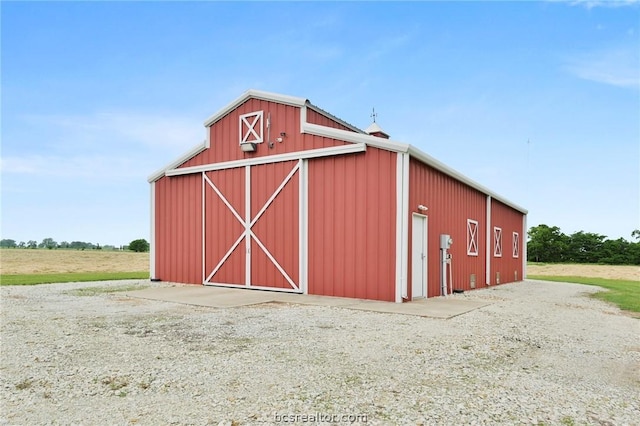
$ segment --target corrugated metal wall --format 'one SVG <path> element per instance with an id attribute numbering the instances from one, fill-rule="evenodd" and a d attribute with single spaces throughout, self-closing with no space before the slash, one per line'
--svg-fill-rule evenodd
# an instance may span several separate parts
<path id="1" fill-rule="evenodd" d="M 492 200 L 491 210 L 492 222 L 491 231 L 493 234 L 493 228 L 498 227 L 502 229 L 502 257 L 495 257 L 493 252 L 495 248 L 495 242 L 491 234 L 491 284 L 497 284 L 497 274 L 500 273 L 500 284 L 504 283 L 518 281 L 523 279 L 522 263 L 523 247 L 523 243 L 526 237 L 522 235 L 523 221 L 523 214 L 511 208 L 496 200 Z M 513 232 L 519 233 L 518 258 L 513 257 Z"/>
<path id="2" fill-rule="evenodd" d="M 201 174 L 169 178 L 164 177 L 155 182 L 155 197 L 156 203 L 155 218 L 156 230 L 155 237 L 156 249 L 155 253 L 156 267 L 155 278 L 167 281 L 198 284 L 202 284 L 202 232 L 201 195 L 202 185 Z"/>
<path id="3" fill-rule="evenodd" d="M 308 286 L 310 294 L 373 299 L 391 301 L 395 299 L 396 225 L 396 153 L 369 147 L 365 153 L 315 159 L 309 161 L 308 173 L 309 177 L 308 205 L 309 209 L 309 259 Z"/>
<path id="4" fill-rule="evenodd" d="M 427 207 L 428 224 L 427 297 L 440 296 L 440 253 L 439 242 L 440 234 L 450 234 L 454 242 L 450 251 L 452 255 L 452 273 L 453 287 L 466 290 L 470 289 L 471 273 L 476 275 L 476 288 L 483 287 L 485 282 L 486 195 L 450 177 L 415 159 L 411 159 L 409 171 L 409 222 L 408 288 L 411 293 L 412 228 L 411 213 L 423 213 L 416 208 L 421 204 Z M 478 256 L 467 256 L 467 219 L 478 221 Z"/>
<path id="5" fill-rule="evenodd" d="M 185 167 L 229 161 L 254 158 L 299 151 L 322 148 L 347 144 L 346 142 L 300 133 L 300 108 L 256 99 L 249 99 L 222 119 L 212 125 L 208 130 L 210 134 L 210 148 L 184 163 L 179 167 Z M 239 115 L 264 110 L 263 124 L 264 124 L 263 134 L 265 142 L 258 144 L 256 152 L 250 153 L 242 152 L 239 147 Z M 282 142 L 275 142 L 282 132 L 287 133 Z M 271 129 L 267 131 L 267 117 L 270 112 Z M 268 139 L 274 142 L 273 148 L 269 148 Z M 310 110 L 310 114 L 318 114 Z M 319 116 L 325 120 L 324 116 Z"/>

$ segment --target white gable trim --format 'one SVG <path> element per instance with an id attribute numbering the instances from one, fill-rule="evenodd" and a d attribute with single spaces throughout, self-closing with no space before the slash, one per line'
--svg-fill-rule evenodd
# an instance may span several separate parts
<path id="1" fill-rule="evenodd" d="M 366 144 L 353 144 L 351 145 L 344 145 L 335 147 L 323 148 L 311 150 L 299 151 L 276 155 L 224 162 L 167 170 L 165 176 L 175 176 L 206 172 L 206 171 L 221 170 L 247 166 L 280 162 L 329 156 L 348 154 L 362 152 L 366 151 Z"/>
<path id="2" fill-rule="evenodd" d="M 239 97 L 217 112 L 204 121 L 204 126 L 209 127 L 250 98 L 265 100 L 293 106 L 301 107 L 305 105 L 307 100 L 302 98 L 295 97 L 273 93 L 250 89 L 245 92 Z"/>
<path id="3" fill-rule="evenodd" d="M 176 168 L 193 157 L 207 149 L 209 147 L 208 138 L 205 142 L 196 146 L 171 163 L 155 172 L 148 177 L 148 182 L 152 183 L 164 176 L 167 171 Z"/>

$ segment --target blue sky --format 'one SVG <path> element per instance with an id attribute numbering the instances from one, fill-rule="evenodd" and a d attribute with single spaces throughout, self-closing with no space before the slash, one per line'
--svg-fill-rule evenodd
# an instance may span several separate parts
<path id="1" fill-rule="evenodd" d="M 241 3 L 105 2 L 100 3 L 10 2 L 1 3 L 2 237 L 20 241 L 53 239 L 120 245 L 137 238 L 149 238 L 149 190 L 146 177 L 204 139 L 204 120 L 250 88 L 302 97 L 362 129 L 370 124 L 371 107 L 375 107 L 380 125 L 394 140 L 412 144 L 530 211 L 528 225 L 558 225 L 566 234 L 581 230 L 630 239 L 631 230 L 640 227 L 640 6 L 639 2 L 551 1 L 543 2 L 346 2 L 312 3 L 264 2 Z"/>

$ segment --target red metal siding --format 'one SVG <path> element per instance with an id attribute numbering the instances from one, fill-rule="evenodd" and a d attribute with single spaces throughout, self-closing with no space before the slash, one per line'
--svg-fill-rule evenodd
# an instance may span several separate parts
<path id="1" fill-rule="evenodd" d="M 485 283 L 485 245 L 486 223 L 486 196 L 478 191 L 412 158 L 409 167 L 409 214 L 407 218 L 409 226 L 408 283 L 409 299 L 411 298 L 412 256 L 412 213 L 422 213 L 416 207 L 421 204 L 429 207 L 426 213 L 428 217 L 427 228 L 428 241 L 427 266 L 427 297 L 440 296 L 440 256 L 439 239 L 441 234 L 450 234 L 454 242 L 450 250 L 452 257 L 452 276 L 453 288 L 470 290 L 470 274 L 476 274 L 476 288 L 484 287 Z M 478 256 L 467 256 L 467 219 L 478 221 Z"/>
<path id="2" fill-rule="evenodd" d="M 348 143 L 330 138 L 323 138 L 300 133 L 300 108 L 256 99 L 250 99 L 211 126 L 208 130 L 210 134 L 210 148 L 182 164 L 180 167 L 184 167 L 261 157 L 299 151 L 343 145 Z M 265 142 L 257 144 L 257 151 L 248 153 L 241 151 L 239 145 L 239 115 L 264 110 L 263 124 L 264 124 L 263 134 Z M 275 142 L 282 132 L 287 133 L 282 142 Z M 267 128 L 267 118 L 270 113 L 271 125 L 269 136 Z M 268 146 L 269 138 L 273 143 L 273 149 Z"/>
<path id="3" fill-rule="evenodd" d="M 207 278 L 244 231 L 244 227 L 209 184 L 205 183 L 205 278 Z M 207 172 L 206 175 L 228 201 L 241 218 L 244 218 L 245 206 L 244 198 L 245 178 L 244 168 Z M 209 282 L 245 285 L 245 244 L 243 240 L 219 269 L 211 278 Z"/>
<path id="4" fill-rule="evenodd" d="M 491 238 L 491 284 L 498 284 L 497 279 L 497 273 L 500 272 L 500 284 L 522 280 L 522 257 L 523 253 L 522 244 L 526 237 L 522 235 L 523 221 L 523 214 L 511 208 L 496 200 L 492 199 L 491 208 L 492 223 L 491 230 L 492 233 Z M 498 227 L 502 229 L 502 257 L 497 257 L 493 256 L 495 247 L 495 243 L 493 237 L 493 227 Z M 513 255 L 513 232 L 518 232 L 520 242 L 518 247 L 519 257 L 514 259 Z"/>
<path id="5" fill-rule="evenodd" d="M 310 123 L 343 130 L 350 131 L 354 131 L 346 126 L 342 124 L 311 109 L 307 109 L 307 122 Z"/>
<path id="6" fill-rule="evenodd" d="M 155 198 L 156 202 L 155 217 L 156 230 L 155 237 L 156 252 L 155 250 L 156 269 L 155 278 L 167 281 L 198 284 L 202 284 L 202 253 L 201 174 L 168 178 L 164 177 L 155 182 Z"/>
<path id="7" fill-rule="evenodd" d="M 288 275 L 294 283 L 299 284 L 299 180 L 300 172 L 296 171 L 258 220 L 252 228 L 253 232 Z M 293 169 L 298 162 L 293 161 L 251 167 L 251 218 L 255 218 L 267 201 Z M 252 266 L 252 285 L 292 289 L 290 284 L 254 240 L 252 240 L 251 252 Z"/>
<path id="8" fill-rule="evenodd" d="M 395 300 L 396 224 L 396 153 L 369 147 L 365 153 L 322 158 L 310 160 L 308 170 L 308 221 L 309 225 L 308 288 L 310 294 L 373 299 L 391 301 Z"/>

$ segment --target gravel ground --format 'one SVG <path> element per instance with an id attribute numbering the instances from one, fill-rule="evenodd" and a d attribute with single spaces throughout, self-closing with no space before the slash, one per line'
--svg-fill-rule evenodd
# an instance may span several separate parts
<path id="1" fill-rule="evenodd" d="M 1 288 L 1 424 L 35 425 L 42 424 L 127 425 L 191 424 L 238 425 L 314 420 L 379 424 L 492 425 L 496 424 L 565 425 L 640 425 L 640 320 L 623 315 L 617 308 L 586 297 L 595 287 L 531 281 L 479 290 L 454 297 L 492 300 L 494 304 L 448 320 L 358 311 L 332 307 L 274 304 L 225 309 L 206 308 L 129 298 L 120 293 L 101 293 L 105 286 L 115 290 L 124 285 L 149 286 L 147 281 L 64 284 Z"/>

